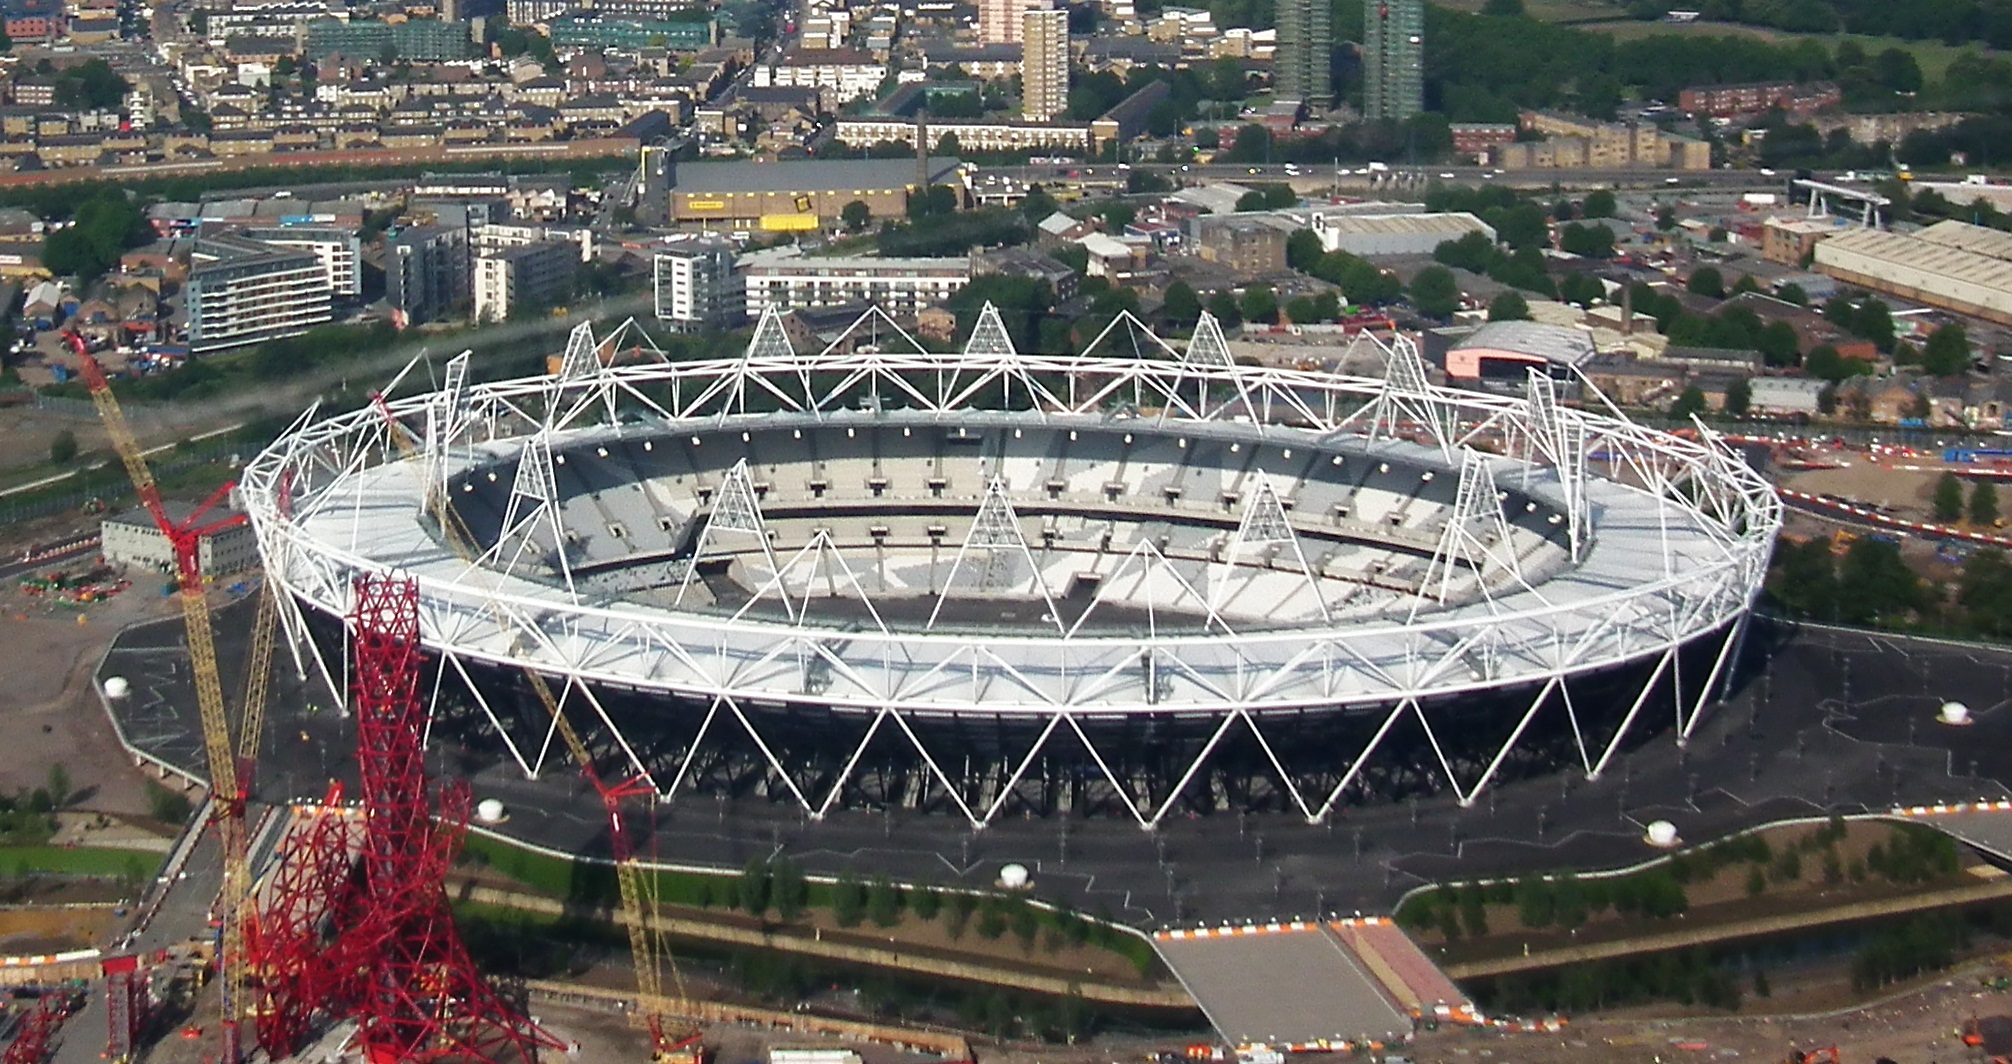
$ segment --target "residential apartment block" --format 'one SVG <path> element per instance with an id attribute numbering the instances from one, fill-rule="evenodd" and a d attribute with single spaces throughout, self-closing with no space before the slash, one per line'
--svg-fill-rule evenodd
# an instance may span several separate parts
<path id="1" fill-rule="evenodd" d="M 190 350 L 199 352 L 258 342 L 299 333 L 332 320 L 332 295 L 326 263 L 312 250 L 278 247 L 229 232 L 198 237 L 185 290 Z"/>
<path id="2" fill-rule="evenodd" d="M 570 298 L 580 258 L 577 243 L 565 240 L 548 240 L 537 243 L 482 252 L 475 260 L 473 275 L 473 313 L 477 321 L 501 321 L 528 307 L 540 307 Z"/>
<path id="3" fill-rule="evenodd" d="M 1067 109 L 1069 86 L 1069 11 L 1062 9 L 1027 10 L 1023 15 L 1023 41 L 1022 82 L 1023 118 L 1030 122 L 1047 122 L 1060 115 Z"/>
<path id="4" fill-rule="evenodd" d="M 871 302 L 896 315 L 912 315 L 925 308 L 942 304 L 969 282 L 972 270 L 968 258 L 815 258 L 795 255 L 749 257 L 744 267 L 746 313 L 753 318 L 772 307 L 780 311 L 810 309 Z"/>

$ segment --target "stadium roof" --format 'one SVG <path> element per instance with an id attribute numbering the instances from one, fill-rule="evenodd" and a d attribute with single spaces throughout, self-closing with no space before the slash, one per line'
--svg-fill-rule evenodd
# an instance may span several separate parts
<path id="1" fill-rule="evenodd" d="M 674 189 L 684 193 L 769 192 L 780 193 L 849 190 L 885 190 L 906 188 L 914 183 L 916 164 L 913 158 L 881 159 L 808 160 L 784 162 L 752 162 L 742 161 L 680 164 L 675 170 Z M 962 165 L 958 158 L 932 157 L 927 164 L 931 183 L 944 181 Z"/>

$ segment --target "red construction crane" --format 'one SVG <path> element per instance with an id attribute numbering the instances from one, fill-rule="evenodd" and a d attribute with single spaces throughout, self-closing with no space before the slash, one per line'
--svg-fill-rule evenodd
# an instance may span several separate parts
<path id="1" fill-rule="evenodd" d="M 221 926 L 218 965 L 221 998 L 222 1064 L 237 1064 L 241 1059 L 242 992 L 246 980 L 242 906 L 250 885 L 245 808 L 248 794 L 246 779 L 231 741 L 201 565 L 201 547 L 207 535 L 244 523 L 243 513 L 207 520 L 210 509 L 227 497 L 234 484 L 225 483 L 180 523 L 170 518 L 144 456 L 101 367 L 81 335 L 66 329 L 61 335 L 76 354 L 88 388 L 106 430 L 145 509 L 171 547 L 205 744 L 214 815 L 223 851 L 223 882 L 217 909 Z"/>

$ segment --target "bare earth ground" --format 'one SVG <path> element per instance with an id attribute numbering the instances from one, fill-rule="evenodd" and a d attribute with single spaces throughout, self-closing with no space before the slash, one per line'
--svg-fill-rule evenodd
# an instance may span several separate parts
<path id="1" fill-rule="evenodd" d="M 114 633 L 129 624 L 174 612 L 174 602 L 159 595 L 160 578 L 150 573 L 134 573 L 134 586 L 109 600 L 81 608 L 64 607 L 23 594 L 17 580 L 0 587 L 0 675 L 8 679 L 0 694 L 0 731 L 7 739 L 0 747 L 0 793 L 42 786 L 52 764 L 63 763 L 70 776 L 79 808 L 115 814 L 144 815 L 148 809 L 142 773 L 134 767 L 115 736 L 92 687 L 92 673 Z"/>
<path id="2" fill-rule="evenodd" d="M 111 907 L 98 908 L 14 909 L 0 911 L 0 955 L 35 955 L 89 947 L 95 944 L 113 919 Z"/>

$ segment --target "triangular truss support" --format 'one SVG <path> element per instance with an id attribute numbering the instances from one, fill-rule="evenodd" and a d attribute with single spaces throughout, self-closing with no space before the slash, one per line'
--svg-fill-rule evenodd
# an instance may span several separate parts
<path id="1" fill-rule="evenodd" d="M 446 362 L 443 384 L 427 411 L 428 427 L 426 438 L 427 472 L 422 509 L 430 507 L 446 494 L 449 460 L 452 450 L 469 423 L 468 374 L 471 352 L 465 351 Z"/>
<path id="2" fill-rule="evenodd" d="M 1003 553 L 1020 558 L 1028 566 L 1032 582 L 1041 595 L 1047 608 L 1047 617 L 1061 634 L 1064 629 L 1053 595 L 1043 576 L 1040 564 L 1024 537 L 1008 496 L 1004 480 L 995 476 L 991 480 L 975 514 L 970 528 L 945 577 L 925 628 L 933 628 L 944 604 L 951 596 L 959 573 L 972 553 L 983 551 L 987 568 Z"/>
<path id="3" fill-rule="evenodd" d="M 801 362 L 787 334 L 781 310 L 772 305 L 764 309 L 742 358 L 735 370 L 730 393 L 718 416 L 722 423 L 729 415 L 746 415 L 749 386 L 753 383 L 774 394 L 778 390 L 768 382 L 767 374 L 773 372 L 774 363 L 795 363 L 797 376 L 803 390 L 801 398 L 787 397 L 786 401 L 800 403 L 800 408 L 816 416 L 821 413 L 813 388 L 808 365 Z"/>
<path id="4" fill-rule="evenodd" d="M 1183 602 L 1193 603 L 1204 614 L 1206 628 L 1231 636 L 1235 633 L 1204 595 L 1179 573 L 1149 539 L 1140 541 L 1113 571 L 1099 580 L 1096 593 L 1089 604 L 1068 629 L 1066 635 L 1071 637 L 1085 625 L 1100 603 L 1118 598 L 1120 578 L 1130 575 L 1142 581 L 1143 599 L 1128 604 L 1145 609 L 1148 638 L 1158 638 L 1161 613 Z M 1156 586 L 1156 580 L 1163 580 L 1172 586 L 1165 589 Z"/>
<path id="5" fill-rule="evenodd" d="M 1419 589 L 1420 600 L 1429 599 L 1443 605 L 1460 571 L 1464 568 L 1474 571 L 1483 595 L 1487 596 L 1491 576 L 1504 572 L 1521 581 L 1521 566 L 1487 457 L 1470 449 L 1464 451 L 1456 499 Z"/>
<path id="6" fill-rule="evenodd" d="M 1163 406 L 1160 420 L 1164 422 L 1166 416 L 1177 403 L 1186 404 L 1182 391 L 1192 378 L 1196 390 L 1191 415 L 1198 420 L 1208 420 L 1221 411 L 1212 412 L 1210 408 L 1210 391 L 1220 377 L 1227 376 L 1245 415 L 1261 430 L 1265 423 L 1251 397 L 1247 384 L 1227 347 L 1227 343 L 1219 321 L 1205 310 L 1200 315 L 1187 347 L 1180 352 L 1178 359 L 1180 367 L 1169 386 L 1168 402 Z"/>
<path id="7" fill-rule="evenodd" d="M 532 533 L 541 529 L 550 534 L 555 565 L 569 593 L 578 597 L 568 557 L 569 543 L 561 516 L 552 451 L 548 436 L 541 432 L 530 437 L 521 452 L 517 472 L 506 507 L 501 530 L 494 545 L 476 562 L 475 567 L 500 567 L 506 574 L 515 568 L 536 543 Z"/>
<path id="8" fill-rule="evenodd" d="M 1530 467 L 1540 458 L 1552 464 L 1558 478 L 1571 560 L 1580 561 L 1591 532 L 1590 511 L 1586 496 L 1587 469 L 1587 444 L 1583 422 L 1566 411 L 1557 400 L 1555 381 L 1545 373 L 1532 368 L 1528 373 L 1526 389 L 1526 431 L 1530 452 L 1523 467 L 1526 480 Z"/>
<path id="9" fill-rule="evenodd" d="M 1247 552 L 1268 546 L 1285 545 L 1318 603 L 1323 622 L 1331 622 L 1331 616 L 1318 579 L 1311 569 L 1298 536 L 1292 529 L 1287 511 L 1269 477 L 1259 472 L 1244 509 L 1237 531 L 1224 555 L 1225 576 L 1235 572 L 1238 561 Z M 1220 610 L 1227 578 L 1215 580 L 1211 608 Z"/>
<path id="10" fill-rule="evenodd" d="M 742 458 L 728 471 L 713 497 L 711 511 L 689 558 L 672 607 L 680 606 L 700 563 L 711 551 L 720 548 L 722 539 L 729 536 L 752 536 L 761 549 L 771 575 L 778 571 L 777 561 L 746 461 Z M 796 616 L 786 594 L 783 599 L 793 622 Z"/>
<path id="11" fill-rule="evenodd" d="M 772 575 L 734 614 L 731 620 L 737 622 L 763 599 L 773 596 L 782 600 L 789 615 L 799 628 L 807 626 L 819 576 L 824 577 L 828 596 L 837 597 L 841 589 L 848 589 L 864 605 L 876 630 L 883 634 L 889 632 L 884 621 L 859 576 L 845 560 L 828 530 L 819 529 L 807 544 L 774 570 Z M 790 578 L 800 573 L 803 577 L 801 600 L 791 601 Z"/>
<path id="12" fill-rule="evenodd" d="M 1369 438 L 1403 439 L 1403 428 L 1415 427 L 1424 431 L 1443 456 L 1450 462 L 1454 456 L 1452 428 L 1446 421 L 1446 405 L 1436 400 L 1425 366 L 1416 346 L 1407 337 L 1399 336 L 1389 345 L 1383 387 L 1369 405 L 1370 423 L 1367 427 Z"/>

